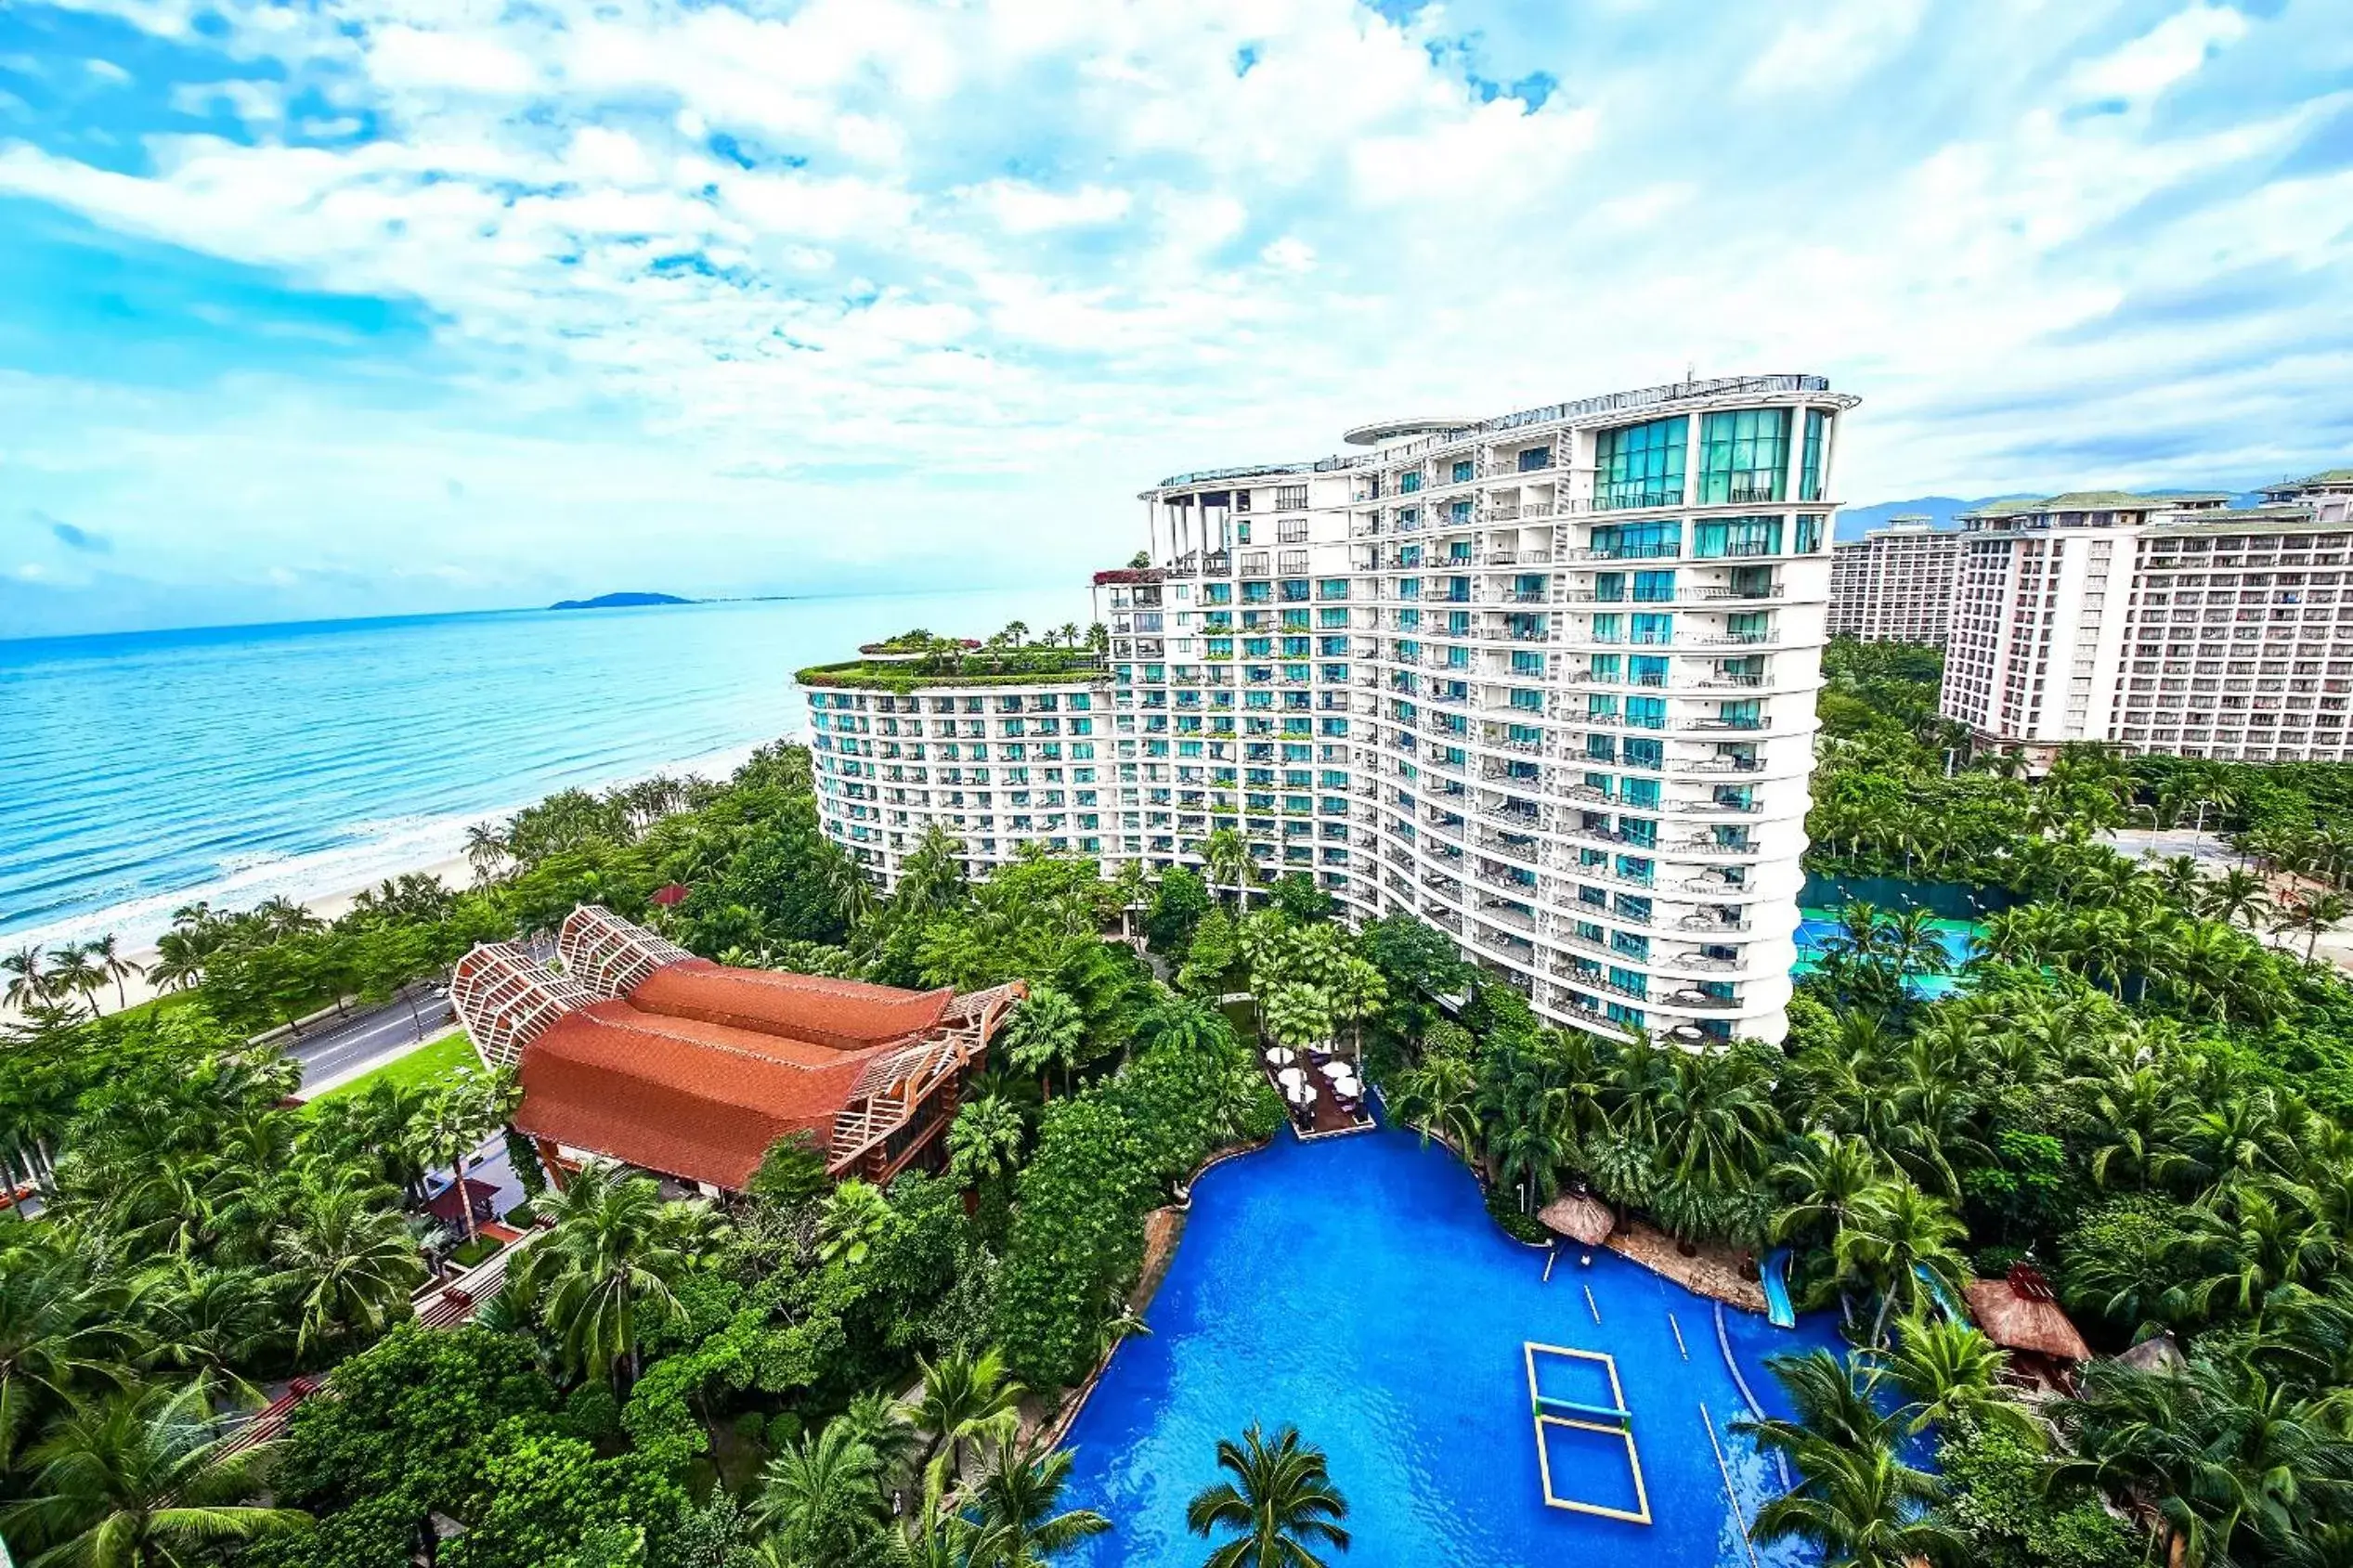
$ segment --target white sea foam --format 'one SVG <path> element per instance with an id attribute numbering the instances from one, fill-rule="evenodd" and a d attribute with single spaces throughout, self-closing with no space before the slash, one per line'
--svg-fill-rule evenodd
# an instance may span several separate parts
<path id="1" fill-rule="evenodd" d="M 242 909 L 281 895 L 306 903 L 344 897 L 392 876 L 444 865 L 463 856 L 467 828 L 475 823 L 502 820 L 539 797 L 497 809 L 436 817 L 410 817 L 353 823 L 351 842 L 300 855 L 232 857 L 219 875 L 198 885 L 155 894 L 8 935 L 9 944 L 53 946 L 112 934 L 126 952 L 148 949 L 171 927 L 173 911 L 200 900 L 226 909 Z M 744 764 L 768 740 L 732 746 L 611 778 L 589 788 L 604 789 L 663 774 L 723 779 Z"/>

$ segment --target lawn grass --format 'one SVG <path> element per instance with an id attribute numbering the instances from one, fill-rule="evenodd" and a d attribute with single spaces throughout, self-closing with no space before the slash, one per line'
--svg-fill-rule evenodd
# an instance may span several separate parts
<path id="1" fill-rule="evenodd" d="M 412 1050 L 359 1077 L 313 1097 L 311 1103 L 368 1091 L 380 1082 L 412 1087 L 453 1075 L 462 1069 L 479 1069 L 479 1059 L 467 1034 L 460 1029 L 444 1037 Z"/>

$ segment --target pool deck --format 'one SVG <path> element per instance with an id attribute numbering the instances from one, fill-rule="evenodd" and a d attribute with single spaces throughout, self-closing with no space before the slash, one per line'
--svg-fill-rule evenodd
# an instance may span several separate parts
<path id="1" fill-rule="evenodd" d="M 1753 1255 L 1746 1249 L 1721 1244 L 1701 1244 L 1696 1255 L 1685 1257 L 1678 1242 L 1645 1221 L 1635 1220 L 1611 1236 L 1606 1244 L 1611 1250 L 1668 1278 L 1695 1294 L 1762 1315 L 1768 1311 L 1762 1281 L 1744 1276 L 1743 1264 L 1753 1266 Z"/>

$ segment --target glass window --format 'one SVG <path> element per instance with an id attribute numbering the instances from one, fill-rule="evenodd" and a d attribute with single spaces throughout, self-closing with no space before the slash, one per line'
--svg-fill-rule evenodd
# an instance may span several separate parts
<path id="1" fill-rule="evenodd" d="M 1455 460 L 1451 466 L 1451 483 L 1462 483 L 1470 481 L 1474 475 L 1474 465 L 1472 460 Z"/>
<path id="2" fill-rule="evenodd" d="M 1670 558 L 1679 554 L 1681 525 L 1673 522 L 1596 525 L 1592 531 L 1592 542 L 1594 549 L 1611 558 Z"/>
<path id="3" fill-rule="evenodd" d="M 1600 509 L 1681 504 L 1684 499 L 1685 451 L 1688 436 L 1688 416 L 1677 416 L 1598 433 L 1596 447 L 1595 506 Z"/>
<path id="4" fill-rule="evenodd" d="M 1809 501 L 1821 499 L 1821 464 L 1827 416 L 1820 409 L 1808 409 L 1806 412 L 1798 499 Z"/>
<path id="5" fill-rule="evenodd" d="M 1637 602 L 1662 602 L 1671 600 L 1674 596 L 1675 573 L 1670 571 L 1645 571 L 1633 574 L 1633 599 Z"/>
<path id="6" fill-rule="evenodd" d="M 1702 461 L 1699 499 L 1702 504 L 1781 500 L 1788 454 L 1790 412 L 1787 408 L 1715 412 L 1703 416 L 1701 433 Z"/>
<path id="7" fill-rule="evenodd" d="M 1776 554 L 1781 551 L 1782 526 L 1780 519 L 1769 517 L 1752 517 L 1697 522 L 1694 526 L 1694 554 L 1701 559 Z"/>

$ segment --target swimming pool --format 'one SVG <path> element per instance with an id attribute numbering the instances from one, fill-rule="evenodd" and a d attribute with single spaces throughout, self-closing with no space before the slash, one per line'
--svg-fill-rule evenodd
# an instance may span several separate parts
<path id="1" fill-rule="evenodd" d="M 1939 917 L 1930 923 L 1954 973 L 1944 975 L 1911 974 L 1907 980 L 1915 994 L 1935 1000 L 1952 992 L 1960 984 L 1959 969 L 1971 954 L 1973 937 L 1978 928 L 1975 923 Z M 1801 920 L 1796 935 L 1799 954 L 1791 973 L 1801 976 L 1817 966 L 1826 941 L 1844 934 L 1835 911 L 1810 908 L 1800 910 Z"/>
<path id="2" fill-rule="evenodd" d="M 1568 1248 L 1545 1283 L 1543 1252 L 1511 1242 L 1486 1215 L 1476 1179 L 1442 1148 L 1386 1131 L 1302 1145 L 1287 1134 L 1267 1150 L 1216 1167 L 1199 1181 L 1185 1238 L 1146 1318 L 1151 1333 L 1124 1342 L 1067 1440 L 1078 1451 L 1065 1505 L 1098 1508 L 1115 1526 L 1068 1559 L 1098 1567 L 1192 1568 L 1207 1549 L 1184 1528 L 1184 1505 L 1216 1479 L 1215 1443 L 1259 1419 L 1270 1432 L 1288 1421 L 1328 1452 L 1332 1479 L 1351 1502 L 1349 1565 L 1537 1565 L 1622 1552 L 1644 1564 L 1746 1566 L 1748 1560 L 1701 1412 L 1711 1421 L 1745 1520 L 1781 1486 L 1770 1461 L 1725 1429 L 1747 1411 L 1718 1346 L 1712 1304 L 1606 1251 L 1584 1268 Z M 1652 1523 L 1645 1525 L 1543 1505 L 1525 1343 L 1608 1354 L 1624 1392 Z M 1580 1429 L 1547 1428 L 1555 1492 L 1617 1507 L 1632 1495 L 1621 1444 Z M 1749 1386 L 1773 1412 L 1788 1414 L 1764 1356 L 1836 1342 L 1826 1314 L 1787 1332 L 1729 1308 L 1725 1330 Z M 1762 1568 L 1797 1568 L 1810 1554 L 1788 1545 L 1757 1551 Z"/>

